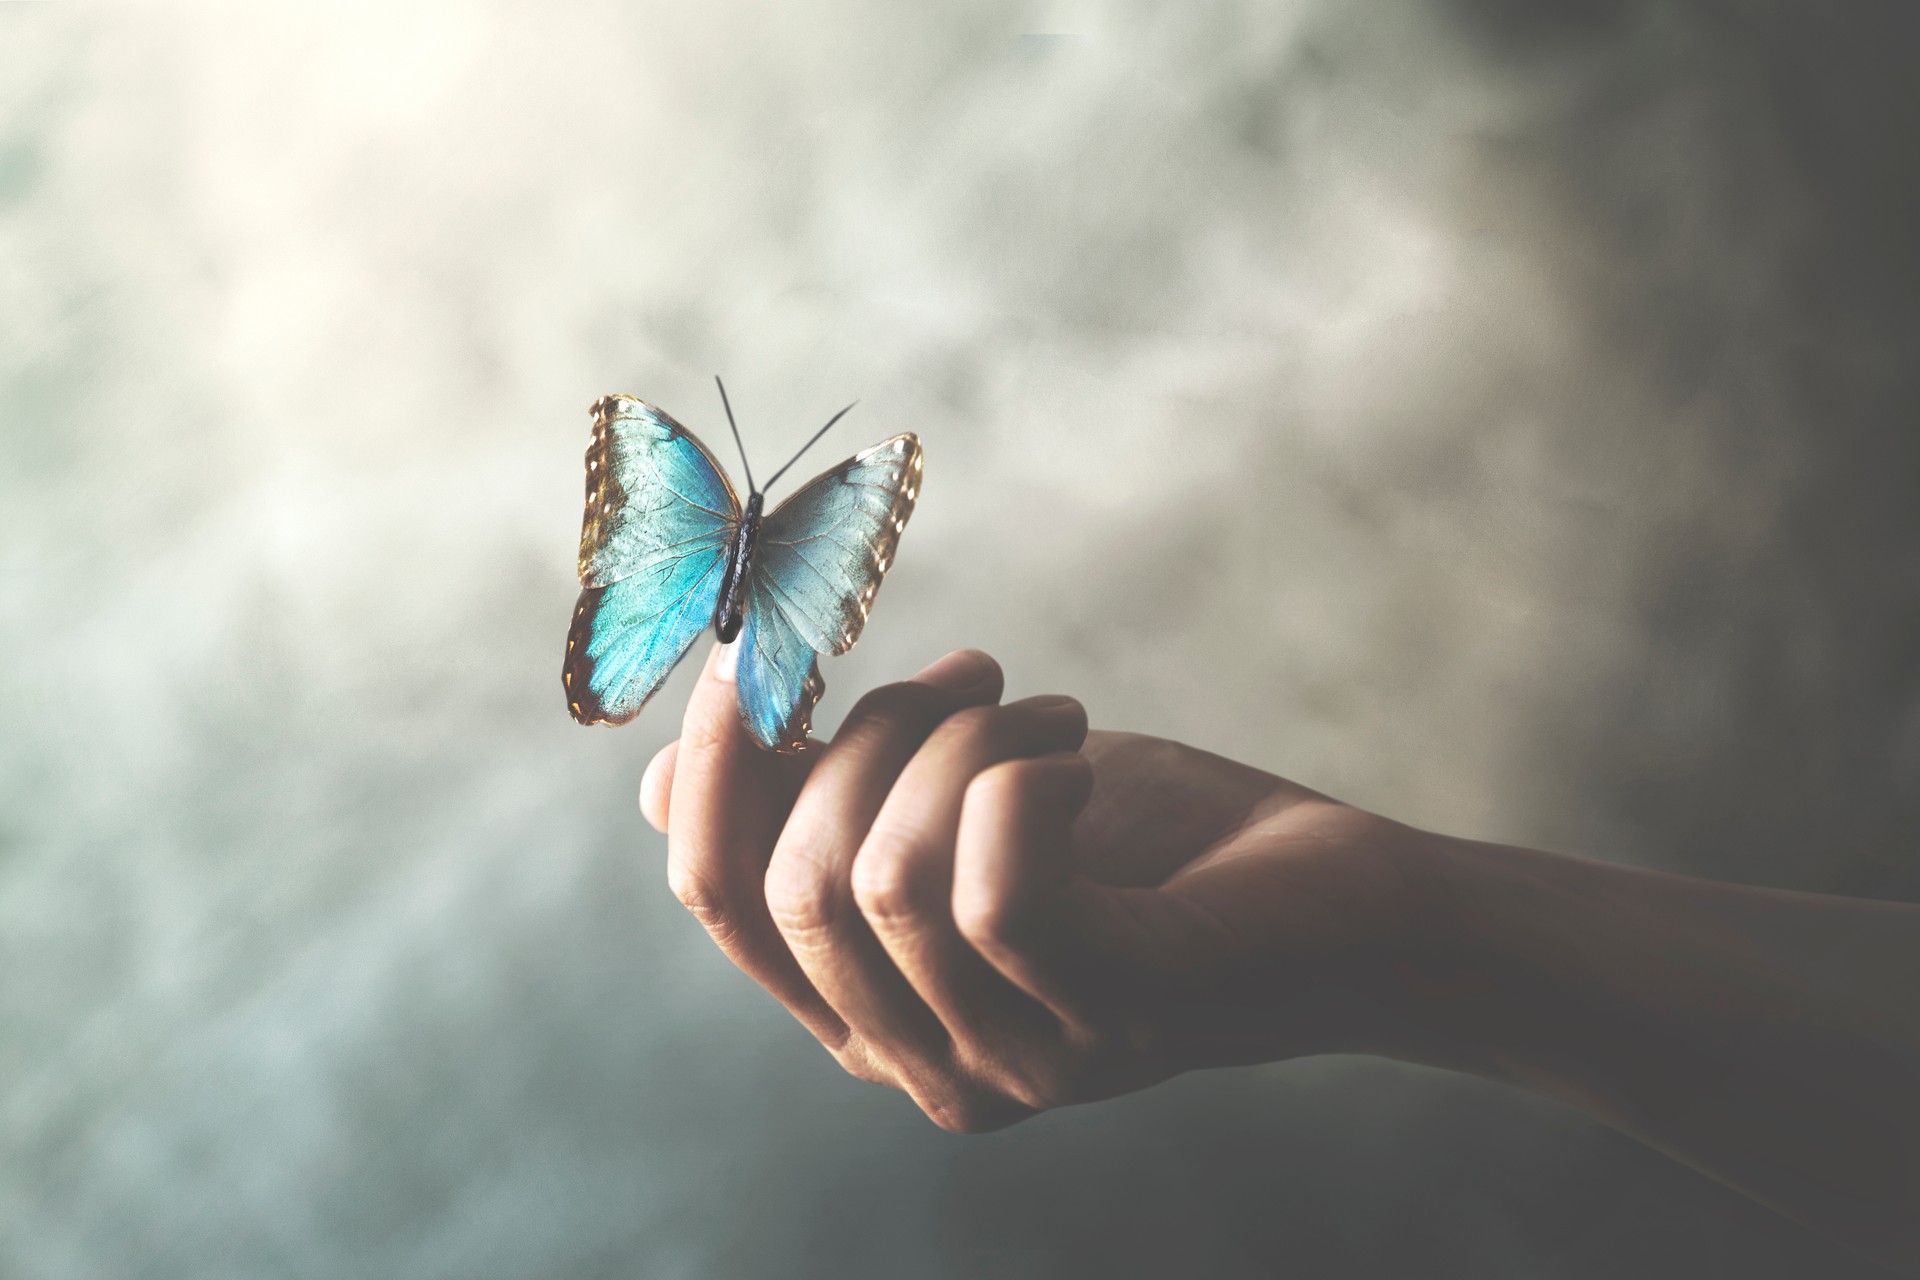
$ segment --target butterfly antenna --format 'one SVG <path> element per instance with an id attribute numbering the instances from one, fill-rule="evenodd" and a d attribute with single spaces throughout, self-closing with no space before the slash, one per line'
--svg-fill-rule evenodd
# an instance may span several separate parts
<path id="1" fill-rule="evenodd" d="M 859 402 L 855 401 L 838 412 L 803 445 L 801 449 L 769 479 L 769 488 L 815 443 L 842 417 Z"/>
<path id="2" fill-rule="evenodd" d="M 717 374 L 716 382 L 728 419 L 731 430 L 741 457 L 750 493 L 760 492 L 754 484 L 750 468 L 741 438 L 738 432 L 723 383 Z"/>

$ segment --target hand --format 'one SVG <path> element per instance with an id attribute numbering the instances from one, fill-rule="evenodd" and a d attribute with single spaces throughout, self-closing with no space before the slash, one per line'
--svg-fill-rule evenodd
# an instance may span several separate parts
<path id="1" fill-rule="evenodd" d="M 960 1131 L 990 1130 L 1047 1108 L 1137 1089 L 1187 1069 L 1326 1051 L 1370 1052 L 1473 1072 L 1565 1101 L 1878 1258 L 1920 1277 L 1920 1028 L 1908 975 L 1920 971 L 1920 908 L 1703 881 L 1414 831 L 1242 765 L 1164 740 L 1087 731 L 1080 705 L 1063 697 L 999 704 L 1002 675 L 986 655 L 962 652 L 859 700 L 835 740 L 795 757 L 762 753 L 741 728 L 729 671 L 711 660 L 691 700 L 681 741 L 660 752 L 643 782 L 642 809 L 669 837 L 670 882 L 733 960 L 788 1006 L 854 1075 L 902 1088 L 941 1126 Z"/>
<path id="2" fill-rule="evenodd" d="M 682 738 L 655 757 L 642 784 L 642 811 L 668 837 L 671 886 L 735 963 L 785 1004 L 855 1076 L 904 1089 L 942 1127 L 967 1132 L 997 1128 L 1047 1108 L 1131 1091 L 1193 1067 L 1378 1047 L 1392 1035 L 1381 976 L 1410 933 L 1401 850 L 1409 830 L 1241 764 L 1167 741 L 1124 733 L 1088 733 L 1083 708 L 1069 697 L 1033 698 L 1001 706 L 1002 672 L 984 653 L 956 651 L 907 682 L 875 688 L 854 706 L 835 740 L 793 757 L 761 752 L 740 726 L 727 649 L 716 649 L 687 708 Z"/>

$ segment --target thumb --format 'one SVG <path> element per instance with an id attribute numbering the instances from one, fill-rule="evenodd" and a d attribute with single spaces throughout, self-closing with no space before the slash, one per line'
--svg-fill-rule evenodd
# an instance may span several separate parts
<path id="1" fill-rule="evenodd" d="M 643 816 L 658 831 L 664 834 L 668 828 L 672 784 L 677 760 L 679 744 L 677 739 L 668 743 L 657 752 L 645 770 L 640 786 L 639 803 Z"/>

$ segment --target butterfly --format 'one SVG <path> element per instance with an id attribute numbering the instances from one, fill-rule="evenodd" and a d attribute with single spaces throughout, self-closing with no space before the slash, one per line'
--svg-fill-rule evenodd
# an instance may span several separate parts
<path id="1" fill-rule="evenodd" d="M 739 709 L 750 736 L 763 748 L 784 753 L 804 750 L 813 709 L 824 689 L 818 657 L 844 653 L 857 642 L 920 490 L 924 458 L 917 436 L 906 432 L 856 454 L 808 483 L 763 517 L 764 491 L 755 485 L 741 445 L 749 493 L 744 505 L 709 449 L 665 412 L 630 395 L 610 395 L 593 404 L 578 571 L 583 589 L 572 618 L 562 674 L 568 709 L 580 724 L 622 724 L 635 717 L 710 622 L 723 643 L 739 639 L 736 682 Z M 853 405 L 833 416 L 768 483 L 769 487 Z M 741 442 L 722 383 L 719 390 L 737 446 Z"/>

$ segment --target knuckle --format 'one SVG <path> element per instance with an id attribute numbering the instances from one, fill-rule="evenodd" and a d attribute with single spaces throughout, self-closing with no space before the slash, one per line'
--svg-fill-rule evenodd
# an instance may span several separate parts
<path id="1" fill-rule="evenodd" d="M 963 937 L 978 949 L 990 953 L 1003 950 L 1009 946 L 1017 933 L 1017 904 L 1013 897 L 1003 886 L 985 885 L 955 896 L 953 907 L 955 925 Z"/>
<path id="2" fill-rule="evenodd" d="M 1002 1044 L 997 1051 L 980 1052 L 971 1075 L 990 1082 L 995 1092 L 1003 1097 L 1003 1106 L 1031 1113 L 1046 1111 L 1079 1099 L 1083 1072 L 1080 1058 L 1065 1043 Z"/>
<path id="3" fill-rule="evenodd" d="M 922 1094 L 914 1094 L 914 1101 L 934 1124 L 946 1131 L 957 1134 L 974 1134 L 986 1132 L 999 1126 L 993 1123 L 987 1110 L 965 1096 L 952 1094 Z"/>
<path id="4" fill-rule="evenodd" d="M 710 930 L 722 927 L 729 916 L 725 903 L 708 879 L 681 860 L 669 860 L 667 876 L 670 890 L 688 911 Z"/>
<path id="5" fill-rule="evenodd" d="M 1011 1097 L 1022 1105 L 1036 1112 L 1050 1110 L 1062 1104 L 1067 1096 L 1059 1073 L 1046 1063 L 1023 1063 L 1009 1070 L 1006 1087 Z"/>
<path id="6" fill-rule="evenodd" d="M 843 1070 L 855 1078 L 864 1082 L 885 1087 L 899 1087 L 897 1075 L 875 1058 L 863 1045 L 855 1042 L 835 1051 L 833 1055 Z"/>
<path id="7" fill-rule="evenodd" d="M 1002 956 L 1016 950 L 1027 921 L 1027 904 L 1010 884 L 980 876 L 957 888 L 952 897 L 953 926 L 975 949 L 988 956 Z"/>
<path id="8" fill-rule="evenodd" d="M 1003 1096 L 976 1088 L 969 1088 L 956 1092 L 937 1094 L 912 1094 L 915 1102 L 934 1124 L 951 1133 L 967 1135 L 988 1133 L 1007 1127 L 1036 1113 L 1036 1109 L 1015 1098 Z"/>
<path id="9" fill-rule="evenodd" d="M 978 1134 L 1000 1129 L 1034 1114 L 1034 1109 L 1010 1095 L 996 1081 L 999 1072 L 979 1069 L 990 1065 L 973 1061 L 970 1055 L 956 1051 L 928 1056 L 913 1054 L 904 1056 L 874 1051 L 875 1045 L 865 1044 L 866 1063 L 857 1064 L 843 1057 L 843 1066 L 851 1072 L 901 1090 L 937 1127 L 955 1134 Z"/>
<path id="10" fill-rule="evenodd" d="M 922 914 L 926 904 L 921 882 L 924 878 L 920 843 L 911 833 L 877 826 L 868 836 L 855 860 L 851 877 L 852 892 L 861 912 L 872 921 L 895 921 Z"/>
<path id="11" fill-rule="evenodd" d="M 809 862 L 794 858 L 776 858 L 769 867 L 765 883 L 766 904 L 773 922 L 783 935 L 801 937 L 828 932 L 833 928 L 838 912 L 840 896 L 831 878 Z"/>
<path id="12" fill-rule="evenodd" d="M 979 1134 L 1003 1128 L 1035 1113 L 1033 1108 L 1008 1093 L 998 1082 L 1002 1072 L 959 1047 L 937 1062 L 920 1062 L 920 1070 L 898 1072 L 903 1088 L 933 1123 L 948 1132 L 959 1134 Z"/>
<path id="13" fill-rule="evenodd" d="M 998 811 L 1022 804 L 1034 791 L 1036 783 L 1041 775 L 1041 767 L 1034 760 L 1016 759 L 997 763 L 983 770 L 970 781 L 966 789 L 965 804 L 969 807 Z"/>

